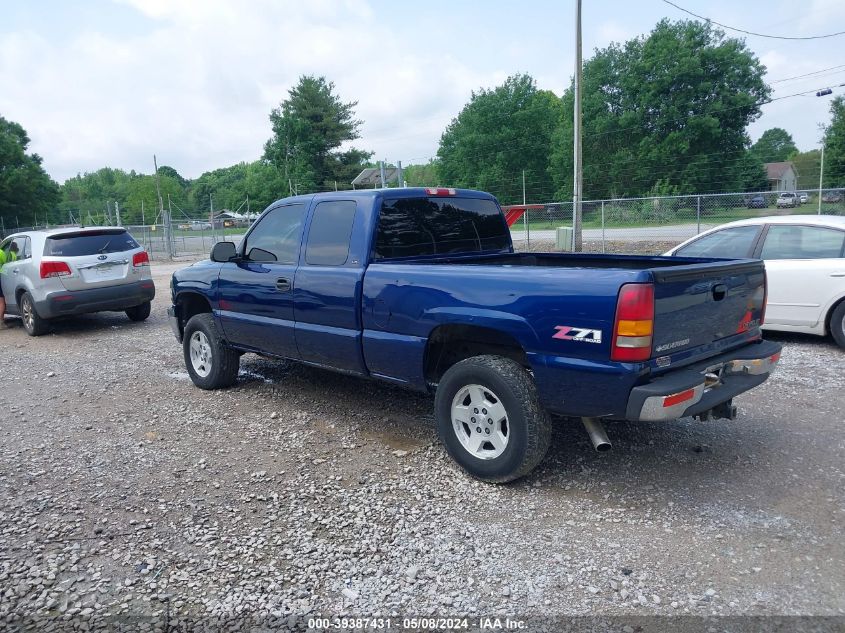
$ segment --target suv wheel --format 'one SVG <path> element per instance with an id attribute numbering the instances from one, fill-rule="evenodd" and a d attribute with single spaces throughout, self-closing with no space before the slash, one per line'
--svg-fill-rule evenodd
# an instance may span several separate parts
<path id="1" fill-rule="evenodd" d="M 35 304 L 29 292 L 24 292 L 20 299 L 20 308 L 22 320 L 24 328 L 28 335 L 33 336 L 39 336 L 45 333 L 49 330 L 49 322 L 38 314 Z"/>
<path id="2" fill-rule="evenodd" d="M 187 370 L 194 384 L 203 389 L 217 389 L 233 385 L 236 381 L 239 368 L 240 354 L 226 345 L 210 313 L 202 313 L 191 317 L 185 327 L 183 341 L 184 358 Z"/>
<path id="3" fill-rule="evenodd" d="M 149 317 L 151 310 L 151 302 L 146 302 L 144 303 L 130 308 L 125 311 L 126 314 L 129 319 L 135 322 L 140 322 L 145 320 Z"/>
<path id="4" fill-rule="evenodd" d="M 490 483 L 501 483 L 515 480 L 530 472 L 541 462 L 550 446 L 551 426 L 547 412 L 541 407 L 533 379 L 523 367 L 511 359 L 497 356 L 478 356 L 458 362 L 446 371 L 437 388 L 435 399 L 435 413 L 440 437 L 452 458 L 473 476 Z"/>

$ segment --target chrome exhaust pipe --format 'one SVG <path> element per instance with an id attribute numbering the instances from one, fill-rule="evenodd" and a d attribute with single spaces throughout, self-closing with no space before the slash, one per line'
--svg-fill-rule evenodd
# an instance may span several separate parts
<path id="1" fill-rule="evenodd" d="M 605 430 L 599 418 L 583 417 L 581 419 L 584 426 L 594 447 L 597 452 L 606 452 L 612 450 L 612 445 L 606 434 Z"/>

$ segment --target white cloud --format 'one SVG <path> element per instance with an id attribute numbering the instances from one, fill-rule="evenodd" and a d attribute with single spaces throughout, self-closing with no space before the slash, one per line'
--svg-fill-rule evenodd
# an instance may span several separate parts
<path id="1" fill-rule="evenodd" d="M 60 179 L 105 165 L 150 171 L 153 153 L 188 177 L 195 177 L 203 171 L 259 157 L 271 130 L 267 116 L 302 74 L 324 75 L 336 83 L 340 98 L 359 101 L 357 116 L 366 122 L 358 146 L 390 159 L 433 154 L 440 132 L 465 102 L 481 77 L 445 50 L 416 54 L 375 18 L 370 7 L 361 1 L 300 3 L 254 0 L 248 3 L 180 0 L 125 0 L 153 22 L 155 27 L 140 35 L 122 38 L 94 28 L 58 43 L 31 32 L 0 35 L 0 74 L 3 78 L 0 111 L 25 126 L 51 174 Z"/>

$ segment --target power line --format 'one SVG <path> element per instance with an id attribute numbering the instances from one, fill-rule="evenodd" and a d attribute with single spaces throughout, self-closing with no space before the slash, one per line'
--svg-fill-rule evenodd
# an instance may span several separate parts
<path id="1" fill-rule="evenodd" d="M 845 64 L 841 64 L 843 65 L 839 65 L 803 74 L 785 78 L 773 80 L 769 81 L 770 84 L 784 82 L 820 74 L 830 71 L 838 69 L 845 69 Z"/>
<path id="2" fill-rule="evenodd" d="M 781 36 L 759 33 L 746 30 L 726 25 L 706 17 L 692 12 L 668 0 L 663 0 L 663 2 L 672 6 L 681 11 L 699 19 L 706 21 L 726 29 L 749 35 L 771 39 L 788 40 L 812 40 L 829 38 L 845 34 L 845 31 L 815 36 Z"/>

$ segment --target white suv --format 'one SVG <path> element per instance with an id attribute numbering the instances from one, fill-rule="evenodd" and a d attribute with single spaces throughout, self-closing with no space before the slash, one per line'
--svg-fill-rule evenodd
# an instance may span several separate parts
<path id="1" fill-rule="evenodd" d="M 6 255 L 6 263 L 2 268 L 0 276 L 7 314 L 21 316 L 25 330 L 30 336 L 37 336 L 49 330 L 49 320 L 61 316 L 106 311 L 124 311 L 132 321 L 144 321 L 149 315 L 155 289 L 151 278 L 148 254 L 123 227 L 99 227 L 85 228 L 71 227 L 44 231 L 32 231 L 13 234 L 0 244 Z"/>

